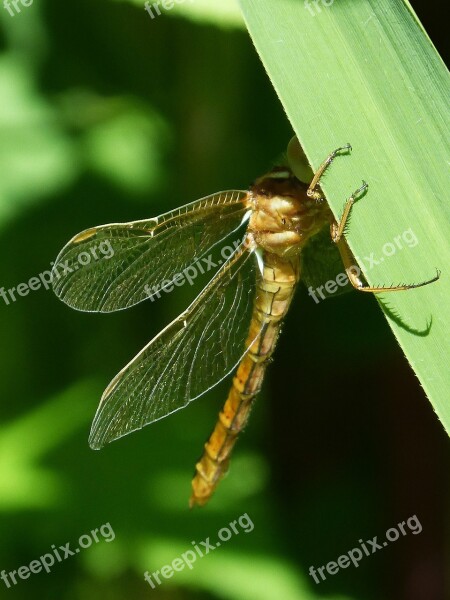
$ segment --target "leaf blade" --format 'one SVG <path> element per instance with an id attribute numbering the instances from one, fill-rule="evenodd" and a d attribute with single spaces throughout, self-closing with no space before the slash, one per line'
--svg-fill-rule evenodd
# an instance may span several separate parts
<path id="1" fill-rule="evenodd" d="M 445 428 L 450 434 L 450 406 L 447 401 L 450 378 L 448 367 L 449 312 L 446 300 L 450 293 L 450 280 L 444 268 L 450 263 L 450 248 L 447 240 L 450 209 L 444 197 L 449 183 L 447 158 L 450 150 L 447 140 L 449 76 L 446 68 L 408 3 L 400 1 L 333 2 L 327 7 L 323 3 L 259 0 L 239 0 L 250 34 L 296 133 L 312 165 L 316 169 L 326 153 L 349 141 L 355 149 L 350 157 L 335 160 L 322 185 L 335 216 L 339 215 L 345 200 L 364 178 L 370 183 L 369 194 L 355 206 L 347 238 L 370 284 L 378 284 L 403 281 L 413 283 L 431 278 L 438 267 L 443 271 L 440 281 L 421 289 L 383 296 L 412 330 L 424 328 L 433 319 L 428 336 L 417 336 L 388 317 L 388 322 Z M 408 244 L 404 241 L 408 232 L 417 242 Z"/>

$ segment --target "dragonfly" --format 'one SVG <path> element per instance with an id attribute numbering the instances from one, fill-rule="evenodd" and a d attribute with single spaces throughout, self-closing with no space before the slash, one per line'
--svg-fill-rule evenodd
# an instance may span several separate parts
<path id="1" fill-rule="evenodd" d="M 108 443 L 182 409 L 234 372 L 231 389 L 195 469 L 189 506 L 206 505 L 228 468 L 231 453 L 239 434 L 246 425 L 277 343 L 282 322 L 288 311 L 297 285 L 301 279 L 316 286 L 330 261 L 330 247 L 340 258 L 351 286 L 360 292 L 377 293 L 410 290 L 436 281 L 440 275 L 419 283 L 372 287 L 354 267 L 356 262 L 345 237 L 348 219 L 355 201 L 367 191 L 366 181 L 346 200 L 340 220 L 335 219 L 320 186 L 322 175 L 336 157 L 351 152 L 350 143 L 331 152 L 314 174 L 296 137 L 288 145 L 286 161 L 260 177 L 246 190 L 232 190 L 216 193 L 151 219 L 93 227 L 74 236 L 60 252 L 53 267 L 53 290 L 70 307 L 80 310 L 106 313 L 128 308 L 149 298 L 154 299 L 182 284 L 183 276 L 192 265 L 200 267 L 209 251 L 238 232 L 242 235 L 193 302 L 146 345 L 112 380 L 103 393 L 92 424 L 89 440 L 90 448 L 99 449 Z M 86 261 L 86 255 L 94 255 L 96 248 L 106 243 L 114 250 L 108 259 Z M 326 244 L 315 243 L 326 238 Z"/>

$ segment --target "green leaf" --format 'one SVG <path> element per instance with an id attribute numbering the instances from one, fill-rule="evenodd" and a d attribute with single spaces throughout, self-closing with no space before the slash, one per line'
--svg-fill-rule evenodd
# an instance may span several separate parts
<path id="1" fill-rule="evenodd" d="M 355 205 L 347 238 L 370 284 L 415 283 L 432 278 L 438 267 L 442 272 L 440 281 L 419 289 L 381 295 L 388 322 L 446 429 L 450 434 L 450 376 L 448 351 L 450 282 L 447 269 L 450 263 L 448 181 L 449 78 L 447 70 L 408 3 L 400 0 L 361 0 L 357 2 L 334 0 L 240 0 L 247 26 L 266 69 L 308 158 L 315 170 L 330 151 L 348 142 L 354 147 L 351 154 L 337 158 L 323 180 L 323 188 L 335 215 L 339 216 L 346 198 L 365 180 L 369 183 L 368 193 Z M 349 327 L 358 328 L 364 336 L 364 323 L 348 323 Z M 365 258 L 372 254 L 379 264 L 372 264 Z"/>

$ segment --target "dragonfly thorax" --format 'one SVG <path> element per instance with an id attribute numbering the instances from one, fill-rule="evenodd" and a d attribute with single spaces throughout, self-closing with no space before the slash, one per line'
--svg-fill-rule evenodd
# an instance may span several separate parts
<path id="1" fill-rule="evenodd" d="M 330 222 L 332 215 L 326 203 L 317 201 L 308 197 L 306 193 L 308 186 L 297 179 L 288 168 L 275 168 L 273 171 L 257 180 L 250 190 L 249 198 L 252 211 L 250 218 L 248 229 L 257 245 L 269 252 L 285 257 L 293 256 L 299 253 L 310 237 L 317 233 Z"/>

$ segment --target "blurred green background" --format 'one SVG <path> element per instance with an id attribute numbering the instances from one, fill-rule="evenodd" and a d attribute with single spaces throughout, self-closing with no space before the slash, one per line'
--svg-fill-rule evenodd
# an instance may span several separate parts
<path id="1" fill-rule="evenodd" d="M 102 541 L 54 566 L 51 573 L 35 574 L 8 589 L 0 579 L 0 598 L 77 600 L 129 598 L 263 600 L 351 599 L 440 600 L 448 596 L 449 441 L 395 342 L 374 298 L 352 293 L 316 305 L 301 288 L 296 296 L 264 388 L 246 431 L 239 440 L 229 474 L 206 509 L 188 510 L 191 474 L 230 385 L 229 379 L 182 411 L 94 453 L 87 445 L 90 424 L 102 391 L 115 373 L 192 299 L 193 290 L 182 288 L 157 303 L 144 303 L 126 311 L 107 315 L 84 314 L 69 309 L 43 288 L 7 304 L 0 296 L 0 570 L 12 571 L 67 543 L 109 522 L 116 536 L 112 542 Z M 48 269 L 63 245 L 76 233 L 93 225 L 147 218 L 221 189 L 244 189 L 284 151 L 292 131 L 236 11 L 229 2 L 186 2 L 151 19 L 139 1 L 81 0 L 71 3 L 49 0 L 33 3 L 12 16 L 0 7 L 0 285 L 9 289 Z M 408 536 L 317 585 L 308 573 L 356 547 L 359 539 L 370 539 L 415 514 L 423 527 L 421 534 Z M 218 530 L 246 512 L 253 522 L 253 531 L 234 536 L 225 545 L 152 590 L 143 578 L 144 571 L 154 572 L 208 536 L 214 541 Z M 442 18 L 432 13 L 429 2 L 413 4 L 439 50 Z"/>

